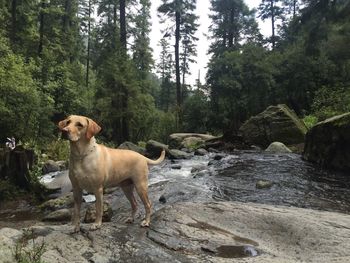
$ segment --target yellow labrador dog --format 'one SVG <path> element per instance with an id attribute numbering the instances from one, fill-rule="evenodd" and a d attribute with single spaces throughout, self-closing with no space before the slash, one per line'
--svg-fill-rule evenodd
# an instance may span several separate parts
<path id="1" fill-rule="evenodd" d="M 146 227 L 150 225 L 151 208 L 151 204 L 148 197 L 148 165 L 155 165 L 161 163 L 165 157 L 165 151 L 163 150 L 158 160 L 151 160 L 138 153 L 128 150 L 112 149 L 96 143 L 94 136 L 101 130 L 100 126 L 90 119 L 83 116 L 71 115 L 67 119 L 60 121 L 58 125 L 61 131 L 66 133 L 70 142 L 70 152 L 69 175 L 73 188 L 74 204 L 73 223 L 75 232 L 80 231 L 80 210 L 82 198 L 82 190 L 84 189 L 96 196 L 96 220 L 90 229 L 94 230 L 101 227 L 102 222 L 103 204 L 103 191 L 104 187 L 109 187 L 120 186 L 131 204 L 132 210 L 131 217 L 126 221 L 129 223 L 133 222 L 137 209 L 137 204 L 133 192 L 135 188 L 145 208 L 145 218 L 140 225 Z"/>

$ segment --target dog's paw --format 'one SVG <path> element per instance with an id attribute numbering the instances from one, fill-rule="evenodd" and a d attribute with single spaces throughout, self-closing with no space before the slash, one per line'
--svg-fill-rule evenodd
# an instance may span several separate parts
<path id="1" fill-rule="evenodd" d="M 101 228 L 101 224 L 99 223 L 94 223 L 90 226 L 90 230 L 93 231 L 98 229 Z"/>
<path id="2" fill-rule="evenodd" d="M 130 217 L 126 219 L 125 222 L 127 224 L 132 224 L 134 221 L 135 220 L 131 217 Z"/>
<path id="3" fill-rule="evenodd" d="M 150 226 L 150 222 L 148 222 L 145 220 L 144 219 L 141 223 L 141 227 L 149 227 Z"/>

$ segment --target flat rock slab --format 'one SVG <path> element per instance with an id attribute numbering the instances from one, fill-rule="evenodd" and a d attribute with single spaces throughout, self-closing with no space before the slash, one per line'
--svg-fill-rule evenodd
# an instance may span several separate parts
<path id="1" fill-rule="evenodd" d="M 199 203 L 190 202 L 167 205 L 152 216 L 152 223 L 149 229 L 139 227 L 139 220 L 131 225 L 122 223 L 122 218 L 114 217 L 111 222 L 103 223 L 102 228 L 96 231 L 89 231 L 89 224 L 82 224 L 82 232 L 71 234 L 72 227 L 68 225 L 49 225 L 33 226 L 33 230 L 36 237 L 35 243 L 45 242 L 45 252 L 42 257 L 43 262 L 128 262 L 132 263 L 159 262 L 260 262 L 286 263 L 303 262 L 327 263 L 332 262 L 350 262 L 350 216 L 345 214 L 287 207 L 235 202 L 213 202 Z M 0 263 L 8 262 L 16 242 L 4 235 L 6 245 L 0 249 Z M 18 237 L 19 231 L 14 231 L 14 235 Z"/>
<path id="2" fill-rule="evenodd" d="M 206 255 L 211 262 L 235 262 L 234 258 L 239 262 L 345 262 L 350 262 L 350 216 L 338 213 L 325 212 L 305 209 L 276 206 L 230 202 L 212 202 L 210 203 L 187 203 L 170 206 L 157 212 L 148 235 L 150 239 L 168 249 L 191 256 L 196 255 L 200 258 Z M 259 254 L 253 257 L 255 251 Z"/>

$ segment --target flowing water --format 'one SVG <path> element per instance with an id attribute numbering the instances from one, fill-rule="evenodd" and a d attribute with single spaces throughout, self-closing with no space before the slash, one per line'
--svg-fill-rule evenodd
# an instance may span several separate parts
<path id="1" fill-rule="evenodd" d="M 186 188 L 201 190 L 197 196 L 199 200 L 210 198 L 217 200 L 252 202 L 308 208 L 319 210 L 334 211 L 346 213 L 350 213 L 350 174 L 326 170 L 303 160 L 299 154 L 278 154 L 250 151 L 238 151 L 232 154 L 226 155 L 221 160 L 215 161 L 213 154 L 203 157 L 196 157 L 192 159 L 178 162 L 182 169 L 171 169 L 172 164 L 166 164 L 161 167 L 155 167 L 151 169 L 150 184 L 168 179 L 176 189 L 178 184 L 186 196 Z M 258 181 L 268 181 L 273 186 L 260 190 L 256 185 Z M 197 167 L 200 171 L 196 173 L 191 173 L 192 168 Z"/>
<path id="2" fill-rule="evenodd" d="M 167 204 L 188 201 L 203 201 L 218 200 L 265 203 L 279 205 L 292 206 L 329 211 L 335 211 L 350 214 L 350 176 L 344 173 L 335 172 L 321 169 L 317 166 L 302 160 L 300 155 L 294 154 L 275 154 L 252 151 L 238 151 L 230 154 L 211 154 L 204 156 L 194 156 L 188 160 L 166 161 L 158 166 L 151 167 L 149 176 L 150 196 L 156 210 Z M 0 221 L 9 222 L 39 219 L 38 211 L 29 205 L 18 202 L 10 205 L 0 206 Z M 48 175 L 42 180 L 56 187 L 63 186 L 63 192 L 71 191 L 67 183 L 67 171 Z M 120 208 L 121 191 L 117 191 L 109 199 Z M 271 187 L 260 189 L 256 186 L 258 181 L 266 181 L 270 183 Z M 161 197 L 163 198 L 162 202 L 157 201 Z M 124 199 L 123 207 L 127 205 Z"/>

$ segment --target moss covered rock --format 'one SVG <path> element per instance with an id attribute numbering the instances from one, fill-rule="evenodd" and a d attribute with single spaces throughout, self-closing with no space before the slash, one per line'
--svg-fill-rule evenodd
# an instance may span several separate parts
<path id="1" fill-rule="evenodd" d="M 317 163 L 325 167 L 333 168 L 348 171 L 350 171 L 350 112 L 345 114 L 339 115 L 318 123 L 307 133 L 303 156 L 304 159 Z"/>
<path id="2" fill-rule="evenodd" d="M 304 142 L 306 131 L 307 133 L 307 128 L 302 120 L 300 120 L 296 114 L 284 104 L 280 104 L 276 106 L 270 106 L 264 111 L 255 116 L 252 117 L 240 127 L 240 132 L 247 143 L 259 146 L 265 148 L 275 141 L 281 142 L 287 145 L 292 145 L 302 143 Z"/>

